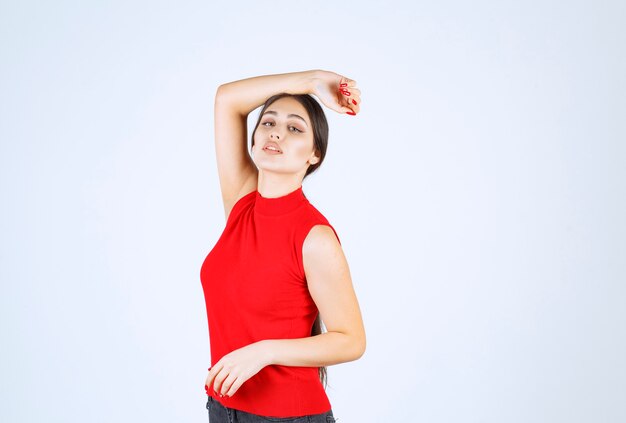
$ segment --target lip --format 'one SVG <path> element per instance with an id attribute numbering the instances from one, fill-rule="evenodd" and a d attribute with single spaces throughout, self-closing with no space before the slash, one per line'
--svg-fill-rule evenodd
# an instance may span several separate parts
<path id="1" fill-rule="evenodd" d="M 270 141 L 266 143 L 263 148 L 264 151 L 268 151 L 275 154 L 279 154 L 278 153 L 282 154 L 282 150 L 281 150 L 279 145 L 276 142 Z M 272 146 L 279 150 L 278 151 L 278 152 L 270 150 L 266 150 L 266 149 L 268 146 Z"/>

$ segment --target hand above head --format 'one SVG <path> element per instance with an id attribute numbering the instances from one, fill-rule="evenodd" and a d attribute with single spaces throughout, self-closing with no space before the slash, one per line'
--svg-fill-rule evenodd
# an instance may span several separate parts
<path id="1" fill-rule="evenodd" d="M 360 97 L 361 91 L 356 86 L 356 81 L 330 71 L 318 70 L 312 84 L 312 93 L 327 107 L 340 113 L 345 113 L 355 115 L 360 111 L 360 107 L 361 101 Z"/>

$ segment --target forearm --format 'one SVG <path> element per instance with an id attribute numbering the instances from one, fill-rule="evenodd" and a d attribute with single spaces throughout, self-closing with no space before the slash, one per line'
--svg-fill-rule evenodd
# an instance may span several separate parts
<path id="1" fill-rule="evenodd" d="M 342 333 L 329 331 L 315 336 L 291 339 L 270 339 L 261 341 L 264 345 L 265 356 L 267 365 L 301 366 L 306 367 L 322 367 L 356 360 L 362 356 L 363 352 L 361 345 L 355 338 Z"/>
<path id="2" fill-rule="evenodd" d="M 317 70 L 306 71 L 258 76 L 226 83 L 219 86 L 216 95 L 216 102 L 227 102 L 229 106 L 241 114 L 246 115 L 264 103 L 270 96 L 283 92 L 294 94 L 308 94 L 312 92 L 312 82 L 316 74 Z"/>

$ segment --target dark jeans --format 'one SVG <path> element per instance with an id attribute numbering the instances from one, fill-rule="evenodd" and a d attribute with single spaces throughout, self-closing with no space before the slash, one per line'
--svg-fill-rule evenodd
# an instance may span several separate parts
<path id="1" fill-rule="evenodd" d="M 206 407 L 208 411 L 209 423 L 261 423 L 272 422 L 295 423 L 335 423 L 335 419 L 331 410 L 325 413 L 308 415 L 297 417 L 271 417 L 258 415 L 227 407 L 224 406 L 212 397 L 207 394 L 207 400 Z"/>

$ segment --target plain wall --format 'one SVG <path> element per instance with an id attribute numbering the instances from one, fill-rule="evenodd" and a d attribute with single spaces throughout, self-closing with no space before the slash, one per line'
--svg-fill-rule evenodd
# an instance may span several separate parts
<path id="1" fill-rule="evenodd" d="M 219 84 L 258 75 L 322 68 L 356 79 L 363 96 L 358 116 L 341 115 L 325 107 L 330 127 L 329 151 L 322 168 L 304 181 L 304 192 L 337 229 L 348 261 L 367 331 L 367 350 L 360 360 L 329 367 L 329 397 L 339 422 L 626 422 L 626 223 L 626 114 L 625 3 L 589 1 L 302 2 L 160 2 L 151 1 L 69 2 L 1 2 L 0 45 L 0 338 L 0 420 L 4 422 L 207 422 L 204 382 L 210 362 L 207 320 L 199 273 L 202 262 L 221 234 L 224 222 L 213 141 L 213 100 Z M 250 114 L 250 133 L 259 111 Z"/>

